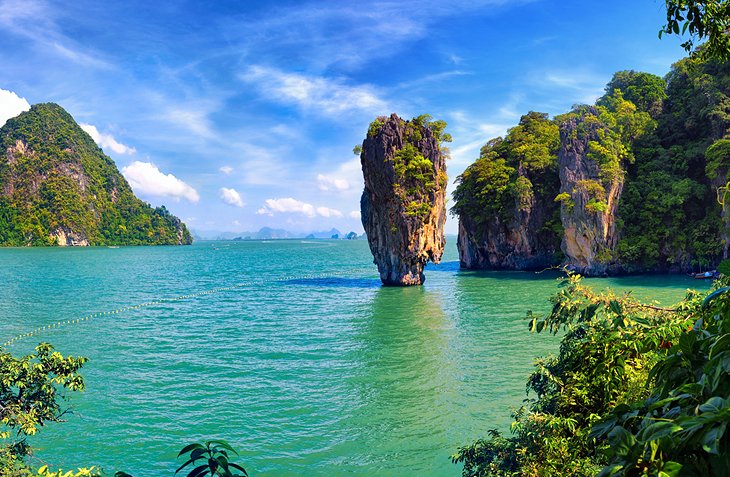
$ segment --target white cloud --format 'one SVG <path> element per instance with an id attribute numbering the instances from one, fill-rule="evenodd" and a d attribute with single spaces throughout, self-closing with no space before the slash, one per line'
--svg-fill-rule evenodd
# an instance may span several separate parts
<path id="1" fill-rule="evenodd" d="M 317 207 L 316 212 L 317 210 L 317 214 L 323 217 L 341 217 L 344 215 L 338 210 L 326 207 Z"/>
<path id="2" fill-rule="evenodd" d="M 171 174 L 165 174 L 158 169 L 154 164 L 147 162 L 135 161 L 122 169 L 122 173 L 136 192 L 152 196 L 158 196 L 171 197 L 177 200 L 181 199 L 185 199 L 190 202 L 197 203 L 200 198 L 198 192 L 192 187 Z"/>
<path id="3" fill-rule="evenodd" d="M 112 151 L 118 154 L 123 154 L 132 155 L 136 153 L 136 149 L 120 143 L 110 134 L 102 133 L 93 125 L 81 123 L 79 126 L 90 135 L 93 140 L 103 149 Z"/>
<path id="4" fill-rule="evenodd" d="M 604 77 L 605 76 L 590 72 L 585 72 L 571 71 L 569 72 L 554 71 L 545 73 L 540 80 L 538 76 L 537 82 L 541 82 L 544 88 L 564 90 L 574 98 L 574 102 L 579 102 L 587 104 L 591 104 L 604 93 L 604 86 L 608 79 Z"/>
<path id="5" fill-rule="evenodd" d="M 244 81 L 257 85 L 264 95 L 275 101 L 292 104 L 327 115 L 335 115 L 354 110 L 383 113 L 386 109 L 386 102 L 380 98 L 373 87 L 369 85 L 349 86 L 341 79 L 316 76 L 307 76 L 296 73 L 289 73 L 273 68 L 258 66 L 251 66 L 246 73 L 239 77 Z"/>
<path id="6" fill-rule="evenodd" d="M 301 214 L 309 218 L 313 218 L 317 216 L 330 218 L 335 217 L 343 217 L 342 211 L 326 207 L 315 207 L 311 204 L 291 198 L 279 198 L 277 199 L 267 199 L 263 207 L 258 210 L 256 214 L 273 216 L 276 213 L 294 213 Z"/>
<path id="7" fill-rule="evenodd" d="M 233 171 L 234 169 L 230 166 L 226 165 L 219 168 L 219 171 L 226 175 L 230 175 Z"/>
<path id="8" fill-rule="evenodd" d="M 9 119 L 13 118 L 21 113 L 30 109 L 30 105 L 26 99 L 18 96 L 13 92 L 8 90 L 0 89 L 0 128 Z"/>
<path id="9" fill-rule="evenodd" d="M 223 187 L 219 191 L 220 198 L 226 203 L 233 206 L 240 207 L 244 207 L 244 203 L 239 193 L 235 189 L 231 188 L 227 188 Z"/>
<path id="10" fill-rule="evenodd" d="M 350 186 L 349 182 L 345 179 L 329 176 L 321 174 L 317 174 L 317 184 L 319 189 L 323 191 L 331 191 L 335 190 L 339 191 L 348 190 Z"/>
<path id="11" fill-rule="evenodd" d="M 361 212 L 358 210 L 353 210 L 347 215 L 351 218 L 356 219 L 360 219 L 361 217 Z"/>
<path id="12" fill-rule="evenodd" d="M 278 199 L 267 199 L 264 206 L 256 212 L 260 215 L 272 215 L 276 212 L 285 213 L 300 213 L 310 218 L 316 216 L 316 211 L 313 205 L 291 198 L 282 198 Z"/>

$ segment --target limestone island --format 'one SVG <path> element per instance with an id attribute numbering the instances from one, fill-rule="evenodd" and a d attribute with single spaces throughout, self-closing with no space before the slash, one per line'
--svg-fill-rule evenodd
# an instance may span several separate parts
<path id="1" fill-rule="evenodd" d="M 447 123 L 433 120 L 429 115 L 422 115 L 408 122 L 393 114 L 389 117 L 379 117 L 371 123 L 362 146 L 355 149 L 360 155 L 365 185 L 361 200 L 361 215 L 363 226 L 383 284 L 389 286 L 406 286 L 423 284 L 425 280 L 423 269 L 428 261 L 439 263 L 445 247 L 444 226 L 446 217 L 445 200 L 447 181 L 445 162 L 445 150 L 440 143 L 450 141 L 451 137 L 443 132 Z"/>

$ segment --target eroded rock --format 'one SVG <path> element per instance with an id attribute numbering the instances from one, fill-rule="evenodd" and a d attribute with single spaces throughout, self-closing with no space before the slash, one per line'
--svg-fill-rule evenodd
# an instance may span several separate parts
<path id="1" fill-rule="evenodd" d="M 439 263 L 444 250 L 445 196 L 447 181 L 444 158 L 437 137 L 429 126 L 418 118 L 407 122 L 393 113 L 390 117 L 380 117 L 373 122 L 362 145 L 361 160 L 365 184 L 361 200 L 361 213 L 362 221 L 382 282 L 386 285 L 406 286 L 423 284 L 425 280 L 423 269 L 428 261 Z"/>

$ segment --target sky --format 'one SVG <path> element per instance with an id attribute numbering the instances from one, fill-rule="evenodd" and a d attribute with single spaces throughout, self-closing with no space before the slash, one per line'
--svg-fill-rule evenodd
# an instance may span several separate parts
<path id="1" fill-rule="evenodd" d="M 491 138 L 502 135 L 530 110 L 559 115 L 578 103 L 593 103 L 615 71 L 634 69 L 664 76 L 684 53 L 677 38 L 657 38 L 665 17 L 664 0 L 503 0 L 289 1 L 141 2 L 0 0 L 0 124 L 36 103 L 55 102 L 65 108 L 115 162 L 139 197 L 155 206 L 164 205 L 196 231 L 255 231 L 264 226 L 303 232 L 334 229 L 360 232 L 359 203 L 363 182 L 359 159 L 351 150 L 364 139 L 369 124 L 375 117 L 395 112 L 406 119 L 425 113 L 446 121 L 453 140 L 447 168 L 451 183 L 478 156 L 479 148 Z M 445 231 L 456 234 L 458 220 L 449 216 Z"/>

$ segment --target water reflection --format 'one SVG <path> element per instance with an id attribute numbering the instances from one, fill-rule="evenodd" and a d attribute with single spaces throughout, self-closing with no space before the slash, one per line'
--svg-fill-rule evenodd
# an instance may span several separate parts
<path id="1" fill-rule="evenodd" d="M 354 455 L 346 450 L 339 454 L 343 456 L 339 465 L 372 468 L 388 472 L 415 475 L 419 470 L 423 471 L 441 467 L 453 472 L 453 468 L 437 445 L 446 441 L 444 435 L 452 423 L 449 418 L 454 384 L 452 360 L 449 356 L 449 335 L 452 331 L 452 322 L 443 310 L 440 296 L 421 287 L 398 288 L 382 287 L 375 293 L 368 314 L 360 321 L 354 338 L 360 343 L 355 370 L 349 382 L 350 391 L 360 404 L 345 421 L 344 426 L 352 431 L 352 441 L 346 444 L 349 448 L 368 449 L 368 455 Z M 407 463 L 420 462 L 419 468 L 402 468 Z"/>

